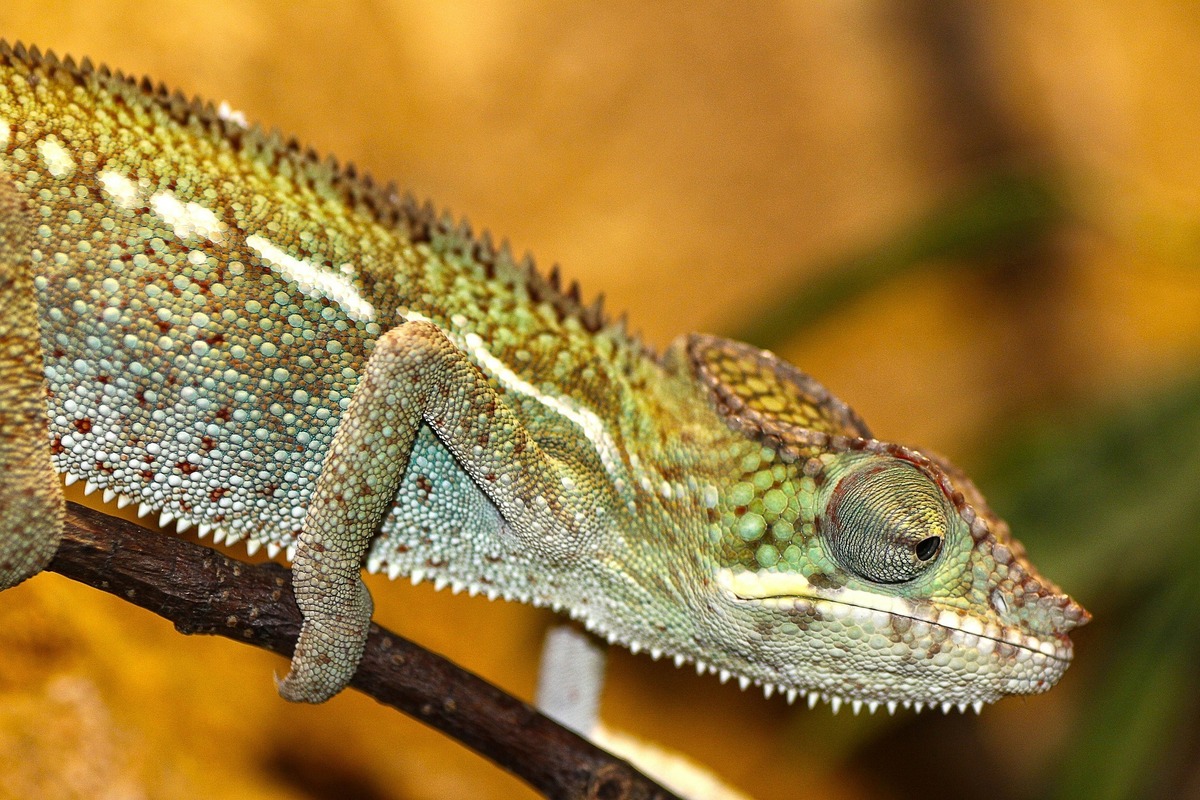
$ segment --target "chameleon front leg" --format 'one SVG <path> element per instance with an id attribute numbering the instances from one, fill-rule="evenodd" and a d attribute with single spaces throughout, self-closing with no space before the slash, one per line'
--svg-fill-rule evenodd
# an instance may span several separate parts
<path id="1" fill-rule="evenodd" d="M 543 451 L 473 363 L 432 322 L 414 321 L 400 324 L 378 340 L 324 461 L 297 545 L 292 574 L 296 597 L 304 619 L 289 675 L 278 686 L 283 698 L 294 701 L 321 702 L 342 690 L 354 673 L 365 644 L 373 604 L 361 578 L 362 562 L 371 539 L 377 534 L 398 492 L 419 426 L 427 423 L 464 469 L 492 500 L 515 537 L 515 547 L 528 548 L 547 564 L 567 564 L 590 543 L 589 526 L 597 523 L 598 488 L 579 471 Z"/>
<path id="2" fill-rule="evenodd" d="M 32 267 L 30 256 L 33 235 L 27 213 L 9 178 L 0 173 L 0 300 L 5 310 L 0 316 L 0 589 L 10 587 L 41 570 L 57 550 L 65 513 L 61 484 L 51 462 L 46 395 Z"/>

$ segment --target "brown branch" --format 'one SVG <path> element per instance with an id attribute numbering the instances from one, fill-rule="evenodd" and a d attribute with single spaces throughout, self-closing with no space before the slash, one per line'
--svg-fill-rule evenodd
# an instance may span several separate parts
<path id="1" fill-rule="evenodd" d="M 626 764 L 538 713 L 535 709 L 447 660 L 373 624 L 363 659 L 350 686 L 439 730 L 509 770 L 548 797 L 645 800 L 676 797 Z M 273 563 L 249 565 L 184 539 L 148 531 L 131 523 L 70 503 L 63 539 L 49 570 L 110 593 L 169 619 L 181 633 L 219 635 L 291 657 L 301 618 L 292 595 L 290 570 Z"/>

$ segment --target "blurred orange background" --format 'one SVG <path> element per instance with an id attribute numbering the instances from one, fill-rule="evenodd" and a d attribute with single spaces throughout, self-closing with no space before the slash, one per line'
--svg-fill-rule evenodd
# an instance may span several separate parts
<path id="1" fill-rule="evenodd" d="M 0 36 L 107 64 L 231 106 L 449 209 L 579 280 L 588 296 L 600 291 L 655 346 L 691 329 L 747 337 L 775 349 L 848 400 L 883 438 L 933 448 L 1019 494 L 1024 451 L 994 457 L 1027 428 L 1058 433 L 1060 451 L 1082 440 L 1073 427 L 1082 417 L 1127 417 L 1200 373 L 1200 17 L 1189 4 L 1102 2 L 817 2 L 772 4 L 459 2 L 9 2 L 0 7 Z M 527 787 L 437 733 L 349 692 L 318 708 L 290 706 L 276 697 L 269 674 L 285 670 L 282 660 L 229 642 L 177 635 L 167 623 L 110 597 L 48 574 L 0 596 L 0 795 L 13 797 L 194 798 L 502 798 L 531 796 Z M 1107 724 L 1087 715 L 1129 636 L 1104 624 L 1142 590 L 1174 580 L 1157 561 L 1109 592 L 1129 548 L 1164 551 L 1154 522 L 1131 521 L 1082 562 L 1088 535 L 1030 540 L 1033 558 L 1098 616 L 1078 640 L 1077 665 L 1050 695 L 1002 702 L 979 717 L 853 717 L 800 709 L 623 652 L 613 653 L 604 710 L 609 723 L 688 754 L 754 797 L 1069 796 L 1082 791 L 1064 763 Z M 546 613 L 373 578 L 378 620 L 523 697 L 531 696 Z M 1177 742 L 1180 729 L 1128 730 L 1173 745 L 1104 781 L 1111 797 L 1200 792 L 1194 747 Z M 1196 709 L 1196 681 L 1185 674 L 1161 701 Z M 1200 475 L 1174 464 L 1184 504 L 1200 496 Z M 1194 548 L 1196 516 L 1181 515 L 1168 541 Z M 1065 486 L 1086 484 L 1087 452 L 1060 476 Z M 1104 452 L 1120 477 L 1124 438 Z M 1192 599 L 1196 581 L 1185 561 L 1176 566 Z M 811 315 L 813 287 L 830 291 Z"/>

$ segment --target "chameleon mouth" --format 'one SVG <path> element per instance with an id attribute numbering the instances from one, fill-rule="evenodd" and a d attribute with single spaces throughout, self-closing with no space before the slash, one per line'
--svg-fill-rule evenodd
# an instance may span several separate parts
<path id="1" fill-rule="evenodd" d="M 723 568 L 717 572 L 717 584 L 737 600 L 760 603 L 767 607 L 819 616 L 823 618 L 870 624 L 877 630 L 893 628 L 898 619 L 918 636 L 935 628 L 947 629 L 954 644 L 977 651 L 986 656 L 1020 662 L 1049 659 L 1065 666 L 1073 656 L 1073 645 L 1065 634 L 1042 638 L 952 609 L 935 609 L 928 603 L 918 603 L 902 597 L 875 594 L 845 587 L 823 588 L 813 585 L 803 575 Z"/>

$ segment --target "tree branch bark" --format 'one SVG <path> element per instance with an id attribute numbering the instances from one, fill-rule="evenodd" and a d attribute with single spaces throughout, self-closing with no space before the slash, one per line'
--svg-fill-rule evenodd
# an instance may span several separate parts
<path id="1" fill-rule="evenodd" d="M 616 800 L 671 800 L 674 796 L 630 766 L 538 713 L 535 709 L 438 655 L 373 624 L 365 652 L 350 686 L 447 734 L 519 777 L 547 797 Z M 146 530 L 130 522 L 70 503 L 63 541 L 48 569 L 114 595 L 172 621 L 180 633 L 218 635 L 291 657 L 301 618 L 292 595 L 290 570 L 272 562 L 252 566 L 185 539 Z"/>

